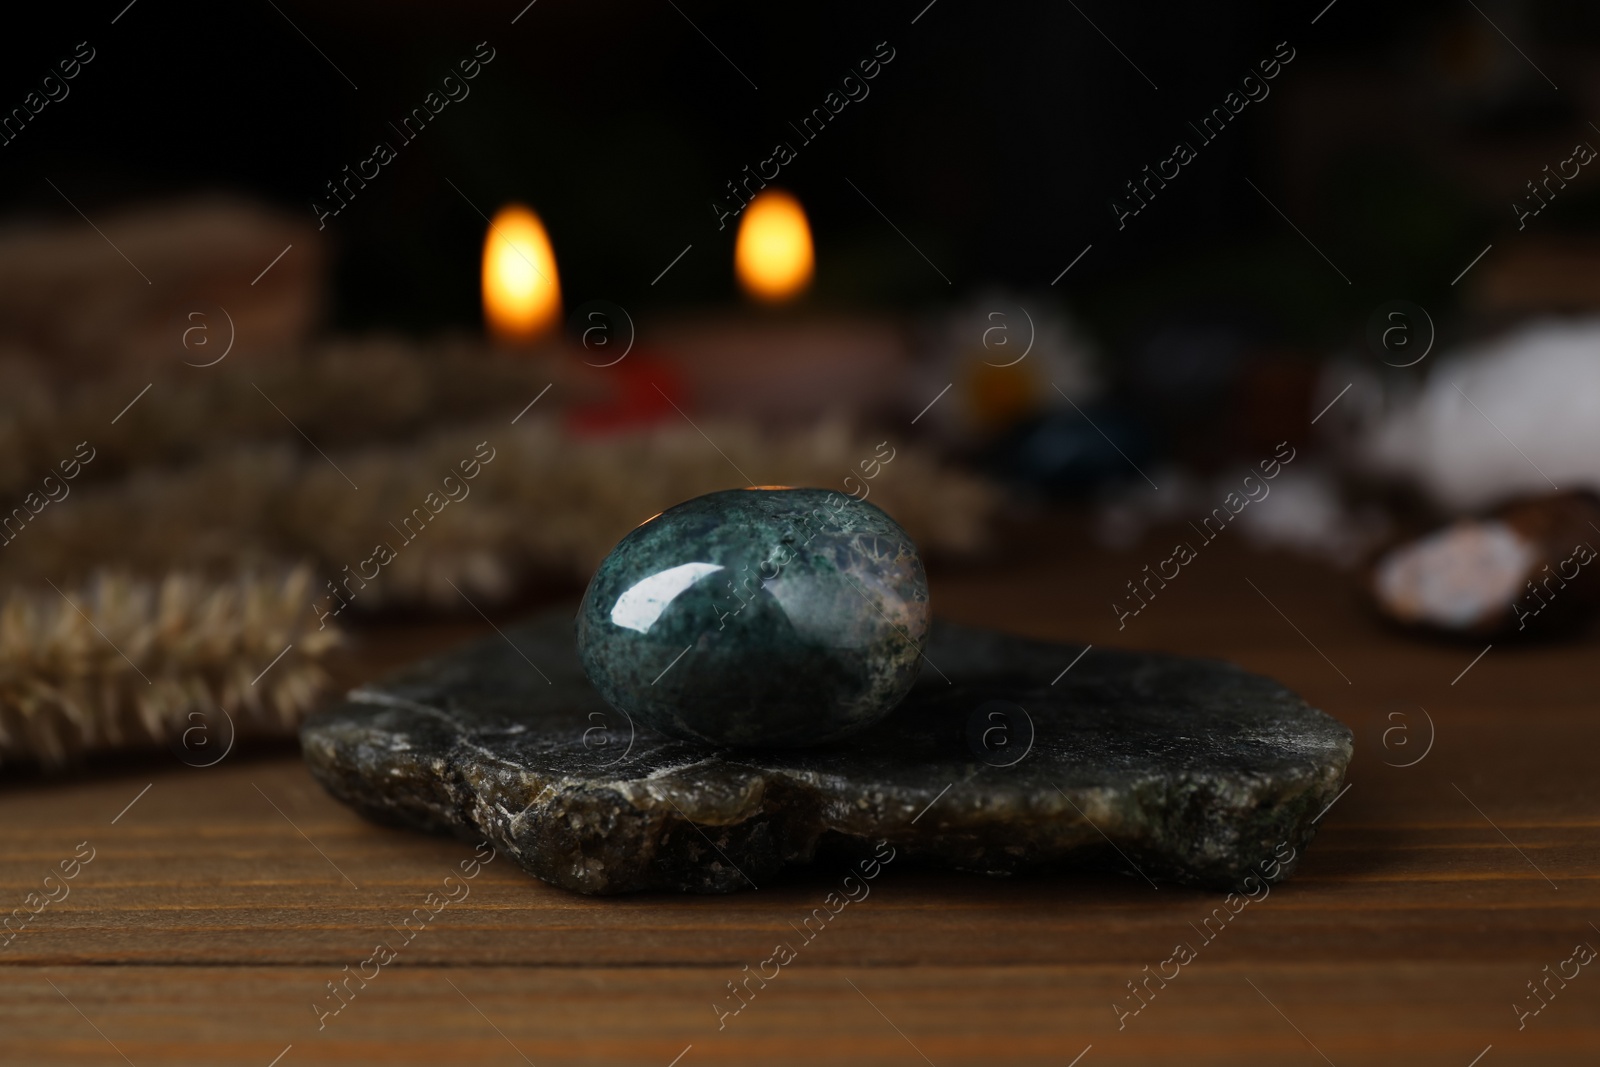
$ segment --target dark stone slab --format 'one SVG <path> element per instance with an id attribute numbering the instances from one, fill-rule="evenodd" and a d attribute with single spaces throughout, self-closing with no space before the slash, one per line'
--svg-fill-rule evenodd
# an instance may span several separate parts
<path id="1" fill-rule="evenodd" d="M 642 890 L 728 892 L 759 885 L 787 865 L 808 863 L 820 849 L 862 853 L 883 839 L 911 859 L 994 875 L 1063 868 L 1118 869 L 1142 878 L 1246 889 L 1250 875 L 1276 882 L 1289 874 L 1314 832 L 1314 821 L 1337 795 L 1353 749 L 1349 730 L 1276 683 L 1222 662 L 1094 648 L 1057 645 L 935 621 L 920 681 L 887 719 L 849 739 L 810 749 L 734 751 L 681 742 L 629 723 L 601 699 L 583 675 L 574 647 L 572 614 L 553 612 L 363 689 L 305 722 L 300 735 L 308 767 L 333 795 L 376 820 L 491 842 L 538 878 L 583 893 L 608 894 Z"/>

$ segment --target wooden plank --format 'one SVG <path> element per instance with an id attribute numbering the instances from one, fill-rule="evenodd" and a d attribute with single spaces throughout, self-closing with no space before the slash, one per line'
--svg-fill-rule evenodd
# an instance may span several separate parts
<path id="1" fill-rule="evenodd" d="M 1577 941 L 1600 942 L 1600 788 L 1592 768 L 1600 732 L 1589 643 L 1494 649 L 1452 685 L 1482 646 L 1414 643 L 1367 617 L 1342 576 L 1292 559 L 1247 554 L 1220 541 L 1120 632 L 1108 601 L 1146 560 L 1089 550 L 1072 527 L 1044 528 L 1033 550 L 996 569 L 935 574 L 936 606 L 948 616 L 1047 637 L 1224 656 L 1281 679 L 1353 727 L 1357 742 L 1349 789 L 1328 813 L 1296 876 L 1238 914 L 1209 942 L 1196 930 L 1222 897 L 1110 875 L 992 879 L 895 864 L 719 1032 L 712 1001 L 787 939 L 842 875 L 824 863 L 744 895 L 586 899 L 538 883 L 501 858 L 482 868 L 467 899 L 444 909 L 320 1032 L 311 1004 L 327 982 L 360 965 L 472 850 L 466 843 L 369 825 L 324 795 L 290 747 L 238 753 L 206 770 L 165 759 L 128 763 L 95 777 L 14 780 L 0 789 L 0 901 L 15 907 L 84 840 L 96 851 L 60 902 L 47 905 L 0 954 L 0 1063 L 122 1063 L 85 1015 L 134 1063 L 266 1063 L 292 1043 L 283 1065 L 330 1062 L 639 1063 L 701 1062 L 1068 1063 L 1091 1043 L 1083 1063 L 1395 1062 L 1464 1066 L 1492 1043 L 1484 1063 L 1590 1063 L 1600 1043 L 1600 980 L 1585 968 L 1519 1031 L 1512 1003 L 1532 1004 L 1526 984 L 1567 959 Z M 341 668 L 349 683 L 487 628 L 468 623 L 375 630 Z M 1112 1003 L 1183 941 L 1199 946 L 1198 959 L 1120 1030 Z M 1291 626 L 1240 578 L 1268 592 Z"/>
<path id="2" fill-rule="evenodd" d="M 1110 1004 L 1140 967 L 838 967 L 799 957 L 764 989 L 754 984 L 739 1015 L 718 1016 L 736 1002 L 725 988 L 740 968 L 651 968 L 423 967 L 396 963 L 348 994 L 338 1015 L 318 1014 L 339 1001 L 326 991 L 330 969 L 293 967 L 62 968 L 0 971 L 0 1025 L 9 1062 L 59 1062 L 156 1064 L 267 1064 L 291 1044 L 281 1067 L 359 1063 L 622 1064 L 665 1067 L 686 1050 L 678 1067 L 711 1064 L 921 1063 L 1066 1065 L 1092 1044 L 1080 1067 L 1096 1064 L 1321 1064 L 1396 1063 L 1426 1067 L 1464 1067 L 1489 1044 L 1495 1047 L 1482 1063 L 1592 1064 L 1600 983 L 1585 973 L 1520 1030 L 1508 1005 L 1527 968 L 1507 965 L 1330 966 L 1306 963 L 1302 946 L 1282 946 L 1278 963 L 1200 956 L 1132 1017 L 1119 1017 Z"/>

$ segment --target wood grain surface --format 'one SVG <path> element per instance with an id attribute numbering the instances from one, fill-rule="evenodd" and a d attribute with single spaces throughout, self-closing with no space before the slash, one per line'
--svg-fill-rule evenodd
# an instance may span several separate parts
<path id="1" fill-rule="evenodd" d="M 1221 537 L 1119 632 L 1110 603 L 1162 542 L 1123 554 L 1093 549 L 1071 520 L 1040 518 L 1018 526 L 992 563 L 933 571 L 936 610 L 953 619 L 1041 637 L 1223 657 L 1282 680 L 1356 732 L 1349 790 L 1330 809 L 1296 876 L 1241 911 L 1208 943 L 1195 930 L 1221 896 L 1115 876 L 990 879 L 893 864 L 809 944 L 794 929 L 846 873 L 818 867 L 743 895 L 585 899 L 541 884 L 497 858 L 407 943 L 397 929 L 473 851 L 467 844 L 370 825 L 325 796 L 290 747 L 236 752 L 212 768 L 190 768 L 169 757 L 129 761 L 64 778 L 13 775 L 0 790 L 0 902 L 16 908 L 87 841 L 95 856 L 0 952 L 0 1064 L 640 1064 L 1108 1064 L 1402 1064 L 1488 1067 L 1600 1063 L 1600 964 L 1545 982 L 1582 941 L 1600 948 L 1600 732 L 1594 638 L 1530 647 L 1434 645 L 1396 634 L 1363 612 L 1346 575 L 1297 559 L 1250 553 Z M 370 628 L 341 669 L 350 683 L 426 652 L 492 630 L 476 622 Z M 741 1011 L 729 990 L 784 940 L 799 945 L 796 958 L 763 987 L 752 979 Z M 1164 987 L 1150 981 L 1141 1011 L 1127 984 L 1158 968 L 1184 941 L 1196 954 Z M 399 947 L 391 961 L 337 999 L 327 985 L 359 971 L 379 941 Z"/>

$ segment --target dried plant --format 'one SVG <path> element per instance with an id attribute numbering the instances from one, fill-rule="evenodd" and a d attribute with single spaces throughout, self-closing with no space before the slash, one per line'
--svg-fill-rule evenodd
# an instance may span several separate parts
<path id="1" fill-rule="evenodd" d="M 198 359 L 201 354 L 178 351 L 149 393 L 139 396 L 157 371 L 135 364 L 65 383 L 54 381 L 47 359 L 0 346 L 0 493 L 8 499 L 31 487 L 80 441 L 89 441 L 99 454 L 86 479 L 101 482 L 135 471 L 194 463 L 225 449 L 279 442 L 302 446 L 301 430 L 325 450 L 411 439 L 441 424 L 473 422 L 505 410 L 507 419 L 561 373 L 563 363 L 545 358 L 492 359 L 466 341 L 445 339 L 425 343 L 373 336 L 331 339 L 292 352 L 235 353 L 218 365 L 201 370 L 180 365 L 178 358 Z M 141 398 L 113 423 L 109 421 L 137 396 Z"/>
<path id="2" fill-rule="evenodd" d="M 642 519 L 693 496 L 745 483 L 718 447 L 758 482 L 838 489 L 874 451 L 872 442 L 835 422 L 794 431 L 766 431 L 747 423 L 702 423 L 717 449 L 691 426 L 670 424 L 629 434 L 574 440 L 552 419 L 529 416 L 513 427 L 502 423 L 439 430 L 419 442 L 318 455 L 279 446 L 228 451 L 186 468 L 138 473 L 113 485 L 81 487 L 63 504 L 49 507 L 0 552 L 0 581 L 36 574 L 74 574 L 94 561 L 112 561 L 137 573 L 157 575 L 186 567 L 227 574 L 238 567 L 311 562 L 319 577 L 302 607 L 308 620 L 327 583 L 372 554 L 379 541 L 393 546 L 397 557 L 356 598 L 357 611 L 384 605 L 464 608 L 453 584 L 482 603 L 505 600 L 539 582 L 582 583 L 614 543 Z M 869 483 L 869 499 L 901 522 L 926 553 L 965 554 L 981 548 L 999 498 L 991 486 L 903 443 L 892 461 Z M 482 440 L 496 450 L 461 502 L 446 507 L 408 544 L 397 527 Z"/>
<path id="3" fill-rule="evenodd" d="M 221 583 L 178 572 L 154 583 L 111 571 L 97 574 L 81 589 L 16 589 L 0 603 L 0 762 L 34 762 L 56 767 L 78 754 L 111 747 L 151 747 L 180 737 L 198 711 L 220 730 L 222 710 L 239 733 L 289 735 L 329 680 L 319 661 L 338 640 L 337 630 L 309 627 L 305 606 L 313 592 L 311 570 L 302 566 L 273 579 L 246 574 Z M 262 677 L 262 672 L 292 642 L 294 649 Z"/>

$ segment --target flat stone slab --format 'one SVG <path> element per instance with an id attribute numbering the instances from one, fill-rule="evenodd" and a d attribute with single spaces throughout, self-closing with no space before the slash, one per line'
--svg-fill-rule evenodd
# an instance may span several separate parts
<path id="1" fill-rule="evenodd" d="M 819 748 L 760 751 L 712 749 L 659 735 L 606 706 L 582 673 L 576 654 L 571 611 L 554 611 L 350 693 L 345 702 L 311 716 L 300 729 L 304 755 L 313 774 L 334 796 L 377 821 L 490 842 L 539 879 L 589 895 L 654 890 L 718 893 L 748 889 L 823 852 L 864 856 L 883 840 L 910 860 L 996 875 L 1063 869 L 1122 870 L 1137 878 L 1231 889 L 1288 876 L 1315 832 L 1315 821 L 1337 796 L 1353 750 L 1350 730 L 1273 681 L 1220 661 L 1094 648 L 1048 643 L 935 621 L 919 682 L 893 714 L 865 732 Z"/>

